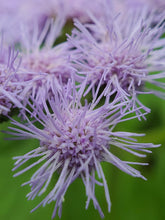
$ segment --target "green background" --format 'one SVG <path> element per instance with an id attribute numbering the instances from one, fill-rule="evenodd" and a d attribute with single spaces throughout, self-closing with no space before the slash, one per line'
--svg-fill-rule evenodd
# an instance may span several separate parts
<path id="1" fill-rule="evenodd" d="M 109 219 L 114 220 L 147 220 L 161 220 L 165 219 L 165 113 L 165 102 L 157 98 L 147 95 L 142 102 L 152 109 L 151 114 L 147 115 L 147 121 L 143 121 L 139 122 L 137 119 L 125 122 L 120 124 L 117 129 L 124 131 L 129 131 L 142 133 L 146 133 L 146 136 L 139 139 L 142 142 L 152 142 L 155 144 L 163 144 L 160 148 L 153 149 L 153 153 L 148 155 L 146 159 L 140 160 L 133 157 L 129 157 L 130 159 L 145 162 L 149 162 L 150 166 L 139 166 L 137 167 L 148 180 L 147 181 L 129 176 L 110 164 L 106 163 L 102 164 L 108 184 L 112 203 L 111 213 L 108 213 L 103 188 L 99 186 L 96 189 L 96 195 L 105 215 L 105 220 Z M 1 133 L 0 136 L 1 140 L 0 149 L 0 173 L 1 177 L 0 182 L 0 219 L 5 220 L 46 220 L 51 219 L 52 212 L 54 207 L 54 202 L 45 207 L 41 207 L 31 214 L 30 210 L 36 206 L 41 201 L 40 197 L 35 198 L 34 201 L 28 201 L 25 196 L 30 190 L 29 186 L 20 187 L 22 183 L 29 180 L 35 168 L 18 177 L 12 177 L 13 173 L 12 170 L 14 162 L 12 157 L 24 154 L 38 145 L 38 142 L 34 140 L 17 140 L 19 141 L 4 140 L 4 137 L 8 137 L 9 135 Z M 89 220 L 93 219 L 97 220 L 101 219 L 97 210 L 95 210 L 92 203 L 90 203 L 89 209 L 85 211 L 85 206 L 86 198 L 84 186 L 81 179 L 77 179 L 69 188 L 66 194 L 65 201 L 63 205 L 62 220 L 71 219 L 84 219 Z M 10 123 L 8 122 L 4 122 L 0 124 L 0 130 L 6 130 Z M 118 153 L 123 157 L 125 157 L 125 152 L 122 151 Z M 54 219 L 59 219 L 57 215 Z"/>

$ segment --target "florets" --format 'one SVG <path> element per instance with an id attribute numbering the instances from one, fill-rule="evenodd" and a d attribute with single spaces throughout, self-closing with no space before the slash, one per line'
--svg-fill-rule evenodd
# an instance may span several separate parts
<path id="1" fill-rule="evenodd" d="M 107 4 L 107 8 L 104 8 L 104 14 L 101 20 L 94 18 L 92 24 L 82 25 L 77 19 L 75 22 L 76 29 L 73 30 L 72 37 L 68 36 L 68 40 L 71 46 L 71 58 L 73 65 L 81 79 L 83 81 L 86 76 L 87 79 L 88 91 L 97 85 L 104 85 L 105 88 L 104 93 L 106 95 L 110 93 L 116 94 L 116 93 L 120 94 L 124 101 L 130 99 L 130 106 L 134 107 L 139 105 L 143 107 L 146 112 L 151 111 L 138 100 L 138 94 L 152 93 L 163 98 L 165 93 L 149 89 L 145 86 L 147 82 L 154 85 L 159 89 L 160 88 L 164 89 L 165 87 L 164 83 L 159 82 L 159 79 L 164 79 L 164 65 L 162 61 L 164 58 L 164 53 L 165 49 L 164 44 L 164 39 L 161 39 L 161 35 L 163 34 L 164 28 L 162 21 L 157 24 L 152 28 L 152 19 L 146 17 L 154 15 L 148 11 L 143 10 L 143 17 L 138 10 L 124 12 L 118 15 L 114 15 L 108 11 L 110 11 Z M 159 73 L 155 73 L 155 71 L 159 71 Z"/>
<path id="2" fill-rule="evenodd" d="M 73 70 L 70 65 L 69 61 L 68 48 L 67 43 L 62 43 L 56 46 L 53 46 L 57 37 L 60 35 L 61 29 L 63 27 L 64 21 L 57 18 L 56 20 L 48 20 L 43 29 L 41 33 L 36 30 L 38 30 L 35 26 L 32 33 L 26 32 L 26 28 L 23 26 L 22 39 L 20 43 L 21 47 L 21 59 L 22 57 L 21 67 L 27 71 L 32 73 L 29 78 L 26 88 L 22 93 L 27 93 L 33 96 L 34 99 L 35 97 L 40 104 L 43 99 L 47 100 L 47 96 L 52 95 L 55 88 L 61 90 L 60 86 L 61 80 L 65 85 L 71 76 Z"/>
<path id="3" fill-rule="evenodd" d="M 44 102 L 42 110 L 37 101 L 33 100 L 33 104 L 29 103 L 31 110 L 25 109 L 27 113 L 34 117 L 34 120 L 30 121 L 24 112 L 24 117 L 28 121 L 25 125 L 15 121 L 11 122 L 18 128 L 11 127 L 12 132 L 7 132 L 14 135 L 18 138 L 34 138 L 40 140 L 40 147 L 22 156 L 15 157 L 16 161 L 14 171 L 28 160 L 36 158 L 38 160 L 14 175 L 16 176 L 30 169 L 43 161 L 45 163 L 35 172 L 30 181 L 24 184 L 30 184 L 31 190 L 27 198 L 32 199 L 39 195 L 43 194 L 46 190 L 55 172 L 59 173 L 59 178 L 51 191 L 47 194 L 43 200 L 35 209 L 52 201 L 56 201 L 53 217 L 54 217 L 58 207 L 60 217 L 63 199 L 69 186 L 76 178 L 81 177 L 86 189 L 87 198 L 86 209 L 92 199 L 95 207 L 99 212 L 102 218 L 104 216 L 100 206 L 95 196 L 94 188 L 96 184 L 105 186 L 104 187 L 109 212 L 111 206 L 108 188 L 103 171 L 99 162 L 106 161 L 113 164 L 120 169 L 129 174 L 135 177 L 139 177 L 144 178 L 141 173 L 129 165 L 136 162 L 129 162 L 121 160 L 111 152 L 111 147 L 113 146 L 126 151 L 140 157 L 144 157 L 143 152 L 152 152 L 146 149 L 156 147 L 159 145 L 136 143 L 136 139 L 130 137 L 142 135 L 126 132 L 115 132 L 114 128 L 118 123 L 131 118 L 123 119 L 129 114 L 124 103 L 119 103 L 119 97 L 110 102 L 110 97 L 107 96 L 103 105 L 96 107 L 99 101 L 96 97 L 92 97 L 96 100 L 91 104 L 86 103 L 81 103 L 84 92 L 83 84 L 78 92 L 73 83 L 68 83 L 66 87 L 60 93 L 57 89 L 53 100 L 49 98 L 48 103 Z M 102 182 L 98 181 L 95 175 L 95 171 Z M 40 127 L 34 122 L 39 122 Z M 144 163 L 136 163 L 141 165 Z M 123 110 L 121 113 L 121 107 Z"/>
<path id="4" fill-rule="evenodd" d="M 18 52 L 15 51 L 14 48 L 10 47 L 7 49 L 3 46 L 3 42 L 1 42 L 0 55 L 0 114 L 5 115 L 7 115 L 12 109 L 12 108 L 21 106 L 18 100 L 22 100 L 21 93 L 23 87 L 18 83 L 24 80 L 24 75 L 20 73 L 19 69 L 20 61 L 18 57 Z"/>

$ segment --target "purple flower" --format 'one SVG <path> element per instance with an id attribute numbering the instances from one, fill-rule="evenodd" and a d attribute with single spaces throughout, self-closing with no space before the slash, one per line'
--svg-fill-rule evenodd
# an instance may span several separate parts
<path id="1" fill-rule="evenodd" d="M 164 25 L 163 21 L 164 17 L 152 28 L 151 28 L 154 18 L 153 14 L 145 10 L 128 10 L 120 14 L 114 16 L 108 6 L 104 8 L 102 18 L 98 19 L 93 16 L 93 23 L 91 24 L 82 25 L 79 21 L 75 21 L 76 28 L 72 31 L 72 36 L 68 36 L 68 41 L 71 46 L 71 58 L 74 67 L 83 80 L 87 76 L 88 92 L 97 85 L 105 85 L 104 94 L 106 95 L 110 93 L 119 93 L 124 101 L 130 99 L 130 103 L 133 108 L 137 106 L 142 106 L 146 112 L 150 111 L 147 107 L 142 104 L 138 98 L 138 94 L 144 94 L 151 93 L 162 98 L 165 98 L 164 90 L 165 84 L 159 81 L 165 77 L 165 61 L 164 57 L 165 51 L 165 39 L 161 37 L 164 32 Z M 146 84 L 146 82 L 156 87 L 153 89 L 149 89 Z"/>
<path id="2" fill-rule="evenodd" d="M 20 67 L 20 60 L 18 56 L 18 52 L 17 52 L 13 49 L 15 48 L 9 47 L 8 51 L 4 46 L 3 48 L 3 37 L 2 37 L 0 45 L 0 114 L 5 115 L 6 115 L 13 109 L 11 108 L 20 107 L 21 105 L 19 101 L 23 99 L 23 97 L 21 97 L 21 92 L 23 88 L 19 82 L 23 81 L 24 79 L 24 74 L 20 72 L 19 65 Z"/>
<path id="3" fill-rule="evenodd" d="M 107 183 L 100 162 L 105 161 L 114 165 L 126 173 L 135 177 L 139 177 L 145 179 L 140 172 L 133 168 L 130 164 L 146 165 L 146 163 L 130 162 L 121 160 L 110 151 L 114 147 L 119 150 L 123 150 L 139 157 L 145 157 L 145 153 L 151 153 L 146 149 L 160 146 L 146 143 L 137 143 L 134 137 L 143 136 L 143 134 L 139 134 L 127 132 L 114 131 L 114 127 L 121 122 L 135 117 L 128 117 L 129 113 L 125 107 L 126 103 L 120 103 L 120 98 L 116 98 L 110 103 L 111 97 L 107 95 L 104 104 L 98 107 L 101 97 L 97 97 L 97 94 L 93 94 L 93 102 L 89 104 L 85 100 L 85 104 L 81 104 L 85 86 L 84 82 L 78 92 L 75 86 L 75 82 L 69 81 L 66 87 L 62 87 L 62 91 L 57 90 L 54 94 L 54 98 L 49 98 L 47 103 L 43 102 L 44 109 L 42 109 L 36 100 L 32 100 L 29 104 L 31 110 L 25 109 L 31 116 L 33 120 L 29 120 L 24 111 L 25 124 L 12 120 L 12 122 L 15 126 L 11 127 L 8 133 L 14 135 L 16 139 L 33 138 L 40 140 L 40 146 L 33 150 L 22 156 L 15 157 L 16 161 L 14 171 L 28 161 L 32 159 L 31 164 L 26 167 L 13 176 L 17 176 L 23 173 L 41 163 L 41 167 L 37 169 L 29 181 L 25 182 L 23 185 L 29 184 L 31 188 L 31 192 L 27 194 L 28 199 L 34 199 L 37 195 L 41 195 L 45 193 L 45 197 L 41 202 L 34 210 L 41 206 L 54 201 L 56 202 L 52 217 L 55 217 L 57 209 L 59 216 L 61 216 L 62 206 L 65 194 L 70 184 L 77 178 L 81 178 L 85 186 L 87 198 L 86 208 L 88 208 L 90 200 L 92 200 L 95 208 L 97 208 L 102 218 L 104 216 L 100 206 L 95 196 L 95 185 L 103 186 L 108 206 L 108 211 L 110 211 L 111 203 Z M 47 189 L 53 177 L 54 172 L 58 174 L 58 179 L 56 183 L 50 191 Z M 96 180 L 96 172 L 100 181 Z M 123 107 L 123 111 L 121 113 L 121 107 Z"/>
<path id="4" fill-rule="evenodd" d="M 45 25 L 41 33 L 39 31 L 38 26 L 34 26 L 33 32 L 26 30 L 26 26 L 22 26 L 22 40 L 20 41 L 21 49 L 21 59 L 22 57 L 21 67 L 26 71 L 32 73 L 27 75 L 29 76 L 26 82 L 26 86 L 22 93 L 28 94 L 33 96 L 38 102 L 38 103 L 42 103 L 42 99 L 46 99 L 48 95 L 52 95 L 55 88 L 61 89 L 60 85 L 61 81 L 66 84 L 71 75 L 73 68 L 72 69 L 69 62 L 68 47 L 66 42 L 56 45 L 58 46 L 53 46 L 56 39 L 60 34 L 64 23 L 64 19 L 58 18 L 55 20 L 48 20 Z"/>

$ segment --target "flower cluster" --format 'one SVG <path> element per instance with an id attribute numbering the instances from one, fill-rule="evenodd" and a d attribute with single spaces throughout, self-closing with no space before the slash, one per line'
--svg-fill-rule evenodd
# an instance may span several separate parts
<path id="1" fill-rule="evenodd" d="M 12 125 L 6 133 L 12 135 L 11 139 L 28 139 L 33 138 L 39 140 L 39 147 L 23 155 L 14 157 L 15 161 L 14 171 L 23 166 L 25 166 L 13 176 L 17 176 L 40 164 L 40 168 L 36 170 L 30 180 L 22 185 L 30 185 L 31 189 L 27 196 L 29 200 L 43 194 L 44 198 L 34 210 L 40 206 L 44 206 L 55 200 L 55 206 L 52 217 L 55 217 L 57 210 L 60 217 L 62 213 L 62 204 L 67 190 L 71 183 L 80 177 L 85 185 L 87 199 L 86 209 L 92 199 L 95 208 L 99 211 L 100 216 L 105 217 L 95 195 L 95 185 L 103 186 L 109 213 L 111 208 L 111 202 L 108 187 L 101 162 L 108 162 L 131 176 L 145 178 L 133 165 L 147 165 L 146 162 L 125 161 L 110 149 L 116 148 L 116 152 L 124 151 L 138 157 L 145 157 L 147 153 L 151 153 L 151 149 L 161 146 L 150 143 L 139 143 L 138 138 L 141 134 L 117 130 L 117 124 L 136 118 L 140 120 L 144 118 L 151 110 L 140 101 L 139 94 L 144 95 L 153 94 L 163 99 L 165 98 L 165 85 L 163 81 L 165 77 L 165 40 L 163 36 L 165 28 L 164 13 L 158 4 L 154 8 L 154 1 L 146 3 L 134 0 L 133 4 L 127 0 L 122 1 L 108 0 L 91 2 L 85 0 L 71 1 L 67 0 L 27 1 L 23 3 L 18 0 L 14 0 L 12 5 L 4 2 L 1 7 L 0 16 L 8 23 L 8 12 L 12 13 L 13 19 L 8 27 L 5 22 L 0 23 L 0 28 L 2 39 L 0 50 L 0 115 L 6 115 L 10 118 Z M 13 108 L 18 108 L 20 112 L 21 123 L 8 115 Z M 67 25 L 72 29 L 71 34 L 67 34 L 67 41 L 58 43 Z M 58 179 L 51 190 L 49 186 L 53 182 L 55 172 Z M 27 161 L 32 161 L 29 166 L 24 165 Z M 14 31 L 17 24 L 19 32 Z M 64 12 L 62 17 L 60 9 Z"/>

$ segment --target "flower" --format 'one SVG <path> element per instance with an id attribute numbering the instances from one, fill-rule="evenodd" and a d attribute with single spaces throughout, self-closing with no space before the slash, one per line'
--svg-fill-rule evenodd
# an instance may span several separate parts
<path id="1" fill-rule="evenodd" d="M 77 20 L 75 20 L 75 28 L 73 31 L 71 36 L 68 35 L 68 41 L 71 47 L 70 54 L 73 65 L 81 79 L 83 81 L 86 76 L 88 78 L 87 82 L 88 88 L 87 93 L 98 84 L 100 86 L 105 85 L 104 94 L 106 95 L 110 93 L 114 94 L 119 93 L 124 101 L 130 99 L 130 105 L 133 109 L 137 106 L 142 106 L 145 112 L 150 112 L 150 110 L 139 101 L 138 94 L 144 94 L 151 93 L 162 98 L 165 98 L 164 90 L 165 84 L 158 80 L 165 78 L 165 71 L 164 73 L 165 65 L 164 59 L 165 47 L 165 39 L 160 38 L 164 32 L 164 25 L 163 21 L 164 17 L 151 29 L 154 19 L 153 13 L 145 10 L 128 10 L 116 15 L 110 12 L 110 8 L 108 6 L 103 8 L 103 14 L 102 18 L 98 19 L 93 16 L 93 23 L 84 25 Z M 147 87 L 146 82 L 158 88 L 150 89 Z M 160 91 L 161 88 L 164 91 Z"/>
<path id="2" fill-rule="evenodd" d="M 81 178 L 85 186 L 87 198 L 86 209 L 91 199 L 95 207 L 99 212 L 102 218 L 104 215 L 98 202 L 95 195 L 95 185 L 99 185 L 104 187 L 105 195 L 108 206 L 108 211 L 110 211 L 111 203 L 107 183 L 100 163 L 105 161 L 114 165 L 123 171 L 135 177 L 139 177 L 145 179 L 142 174 L 129 164 L 133 164 L 146 165 L 146 163 L 131 162 L 125 161 L 120 159 L 111 152 L 111 148 L 115 147 L 119 150 L 124 150 L 138 157 L 145 157 L 144 153 L 152 152 L 146 149 L 160 146 L 147 143 L 137 143 L 133 137 L 143 136 L 139 134 L 127 132 L 114 131 L 114 127 L 121 122 L 137 116 L 128 117 L 129 113 L 124 102 L 120 103 L 120 98 L 115 98 L 112 102 L 110 96 L 107 96 L 103 105 L 99 104 L 101 96 L 99 97 L 93 93 L 93 102 L 88 104 L 87 102 L 82 100 L 85 88 L 83 83 L 79 90 L 75 89 L 75 81 L 69 81 L 62 91 L 56 90 L 54 94 L 54 98 L 49 98 L 47 102 L 43 100 L 43 109 L 34 98 L 29 104 L 30 109 L 25 107 L 26 112 L 30 115 L 32 120 L 29 120 L 24 110 L 24 117 L 27 123 L 18 122 L 12 119 L 12 124 L 14 124 L 7 133 L 14 135 L 16 139 L 21 139 L 34 138 L 40 141 L 40 146 L 24 155 L 15 157 L 16 161 L 14 171 L 28 161 L 32 159 L 31 164 L 15 174 L 17 176 L 23 173 L 41 163 L 41 167 L 34 173 L 30 180 L 22 185 L 30 184 L 31 190 L 27 195 L 28 199 L 34 199 L 37 195 L 41 195 L 45 193 L 45 197 L 41 202 L 33 211 L 42 205 L 44 206 L 52 201 L 56 202 L 52 217 L 55 217 L 58 208 L 58 214 L 61 216 L 62 205 L 66 191 L 71 183 L 77 178 Z M 54 173 L 58 173 L 59 177 L 56 183 L 51 190 L 47 192 Z M 98 181 L 96 177 L 95 171 L 98 177 L 102 182 Z"/>
<path id="3" fill-rule="evenodd" d="M 24 80 L 24 74 L 20 72 L 19 68 L 20 62 L 20 60 L 18 56 L 18 51 L 16 52 L 13 47 L 9 47 L 8 50 L 3 46 L 3 37 L 1 38 L 0 49 L 0 115 L 7 115 L 12 109 L 16 107 L 20 107 L 21 105 L 19 101 L 23 99 L 21 96 L 22 86 L 18 83 Z"/>
<path id="4" fill-rule="evenodd" d="M 52 95 L 55 87 L 60 90 L 60 81 L 65 84 L 66 84 L 70 76 L 74 69 L 70 67 L 67 43 L 63 43 L 56 45 L 58 46 L 53 46 L 56 39 L 60 34 L 64 23 L 64 19 L 58 18 L 54 20 L 51 19 L 47 21 L 41 33 L 40 34 L 39 30 L 35 24 L 34 27 L 33 32 L 26 30 L 26 26 L 22 26 L 22 38 L 20 42 L 21 48 L 21 56 L 22 60 L 21 64 L 21 68 L 28 72 L 31 72 L 31 76 L 29 73 L 29 78 L 26 82 L 26 86 L 23 92 L 33 96 L 33 98 L 37 99 L 38 103 L 42 103 L 42 98 L 46 99 L 48 95 Z"/>

